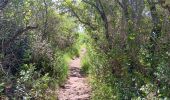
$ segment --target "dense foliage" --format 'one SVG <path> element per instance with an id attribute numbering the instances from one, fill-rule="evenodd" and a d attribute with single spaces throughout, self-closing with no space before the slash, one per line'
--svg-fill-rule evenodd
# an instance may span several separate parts
<path id="1" fill-rule="evenodd" d="M 74 4 L 69 1 L 71 0 L 66 0 L 64 4 L 74 15 L 81 23 L 85 25 L 86 31 L 89 35 L 86 42 L 88 53 L 87 57 L 84 58 L 83 62 L 85 71 L 91 74 L 90 75 L 92 81 L 93 91 L 92 99 L 97 100 L 110 100 L 139 99 L 166 99 L 170 98 L 170 75 L 169 46 L 169 36 L 170 14 L 169 10 L 170 4 L 169 0 L 84 0 L 80 3 Z"/>
<path id="2" fill-rule="evenodd" d="M 62 84 L 65 80 L 67 76 L 67 59 L 73 55 L 78 52 L 74 46 L 75 41 L 78 36 L 76 32 L 77 25 L 75 23 L 73 18 L 71 18 L 69 14 L 60 15 L 56 10 L 55 6 L 55 2 L 48 0 L 23 0 L 25 1 L 19 0 L 5 0 L 0 3 L 5 6 L 0 10 L 1 15 L 0 20 L 0 81 L 0 99 L 18 99 L 16 100 L 25 99 L 55 99 L 56 95 L 54 90 L 56 86 Z"/>
<path id="3" fill-rule="evenodd" d="M 87 49 L 87 53 L 82 60 L 82 70 L 87 76 L 88 74 L 92 87 L 92 95 L 91 99 L 96 100 L 133 100 L 149 99 L 153 100 L 162 99 L 168 100 L 170 97 L 170 20 L 170 4 L 169 0 L 0 0 L 0 99 L 6 99 L 4 98 L 15 99 L 55 99 L 53 90 L 50 88 L 62 84 L 66 80 L 68 67 L 67 64 L 69 59 L 75 55 L 78 56 L 80 47 L 84 47 Z M 80 30 L 85 33 L 78 34 Z"/>

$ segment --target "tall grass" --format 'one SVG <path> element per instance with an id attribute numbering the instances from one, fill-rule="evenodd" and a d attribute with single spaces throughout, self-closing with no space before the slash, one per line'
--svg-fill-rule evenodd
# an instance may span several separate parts
<path id="1" fill-rule="evenodd" d="M 75 42 L 72 46 L 67 48 L 67 49 L 63 51 L 58 49 L 56 51 L 54 63 L 56 67 L 57 75 L 57 80 L 59 84 L 60 85 L 61 85 L 66 81 L 68 74 L 68 70 L 69 64 L 71 60 L 72 59 L 76 56 L 79 56 L 79 48 L 77 44 L 77 42 Z"/>

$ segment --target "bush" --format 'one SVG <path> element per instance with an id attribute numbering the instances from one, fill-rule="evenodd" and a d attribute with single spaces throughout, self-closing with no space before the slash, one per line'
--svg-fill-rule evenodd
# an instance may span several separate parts
<path id="1" fill-rule="evenodd" d="M 31 64 L 29 65 L 22 65 L 26 68 L 28 68 L 28 70 L 21 70 L 19 78 L 17 78 L 17 83 L 15 85 L 16 89 L 15 87 L 14 93 L 15 97 L 14 95 L 13 99 L 38 99 L 45 98 L 48 96 L 45 96 L 47 91 L 46 90 L 48 89 L 48 85 L 50 81 L 51 78 L 49 76 L 47 72 L 45 75 L 41 75 L 39 72 L 35 71 L 35 66 Z"/>
<path id="2" fill-rule="evenodd" d="M 88 60 L 89 60 L 88 56 L 84 55 L 81 61 L 81 71 L 83 74 L 88 75 L 89 73 L 90 67 L 89 69 L 90 65 L 90 64 Z"/>

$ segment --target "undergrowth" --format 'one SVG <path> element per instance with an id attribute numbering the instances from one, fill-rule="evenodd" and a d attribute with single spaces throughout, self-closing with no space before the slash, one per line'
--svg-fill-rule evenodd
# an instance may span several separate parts
<path id="1" fill-rule="evenodd" d="M 131 60 L 133 59 L 129 57 L 132 56 L 128 53 L 124 53 L 123 54 L 124 50 L 118 49 L 118 47 L 106 52 L 101 51 L 99 46 L 97 46 L 91 38 L 91 37 L 86 36 L 87 41 L 85 42 L 85 46 L 87 50 L 86 54 L 83 58 L 81 63 L 83 72 L 87 74 L 89 76 L 91 87 L 92 85 L 92 95 L 91 99 L 94 100 L 130 100 L 128 99 L 137 100 L 146 99 L 150 98 L 151 99 L 158 100 L 169 99 L 163 96 L 164 95 L 169 95 L 167 91 L 168 91 L 168 84 L 164 85 L 166 82 L 162 81 L 159 83 L 160 87 L 154 86 L 154 85 L 151 81 L 150 76 L 145 76 L 140 73 L 148 73 L 144 71 L 138 72 L 131 67 L 137 67 L 139 65 L 135 64 L 140 62 L 135 62 Z M 161 59 L 158 68 L 162 68 L 167 66 L 166 60 L 165 59 Z M 137 59 L 141 60 L 146 59 L 147 56 L 142 56 L 141 54 L 142 57 Z M 162 71 L 163 73 L 162 69 L 159 69 L 156 75 Z M 165 72 L 168 71 L 168 70 L 164 71 L 164 75 L 168 76 L 169 75 Z M 141 51 L 145 53 L 141 53 L 146 55 L 149 53 L 143 51 Z M 165 87 L 167 88 L 162 88 L 161 85 Z M 151 66 L 147 64 L 146 64 L 146 66 Z M 159 95 L 155 95 L 156 92 Z M 165 76 L 160 76 L 163 77 Z"/>

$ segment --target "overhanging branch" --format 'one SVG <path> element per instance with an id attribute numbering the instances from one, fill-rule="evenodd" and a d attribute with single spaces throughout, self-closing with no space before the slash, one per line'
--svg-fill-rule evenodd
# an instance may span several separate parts
<path id="1" fill-rule="evenodd" d="M 84 24 L 90 27 L 91 29 L 96 30 L 96 26 L 95 28 L 94 25 L 93 26 L 90 22 L 84 21 L 82 20 L 75 11 L 71 8 L 72 13 L 73 13 L 78 20 L 79 21 L 83 24 Z"/>

